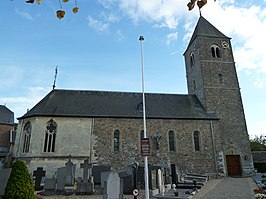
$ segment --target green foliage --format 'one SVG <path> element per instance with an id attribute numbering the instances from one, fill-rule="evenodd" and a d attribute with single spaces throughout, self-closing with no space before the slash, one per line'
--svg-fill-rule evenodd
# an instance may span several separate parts
<path id="1" fill-rule="evenodd" d="M 8 180 L 7 186 L 5 190 L 5 194 L 4 194 L 3 198 L 10 199 L 30 199 L 34 198 L 34 189 L 33 182 L 32 180 L 25 164 L 23 161 L 18 160 L 12 165 L 12 169 L 11 174 Z"/>
<path id="2" fill-rule="evenodd" d="M 250 140 L 251 150 L 252 151 L 266 151 L 266 136 L 259 135 L 261 136 L 257 137 L 259 136 L 255 136 L 255 138 Z"/>
<path id="3" fill-rule="evenodd" d="M 265 173 L 266 171 L 266 163 L 254 163 L 254 167 L 256 168 L 259 173 Z"/>

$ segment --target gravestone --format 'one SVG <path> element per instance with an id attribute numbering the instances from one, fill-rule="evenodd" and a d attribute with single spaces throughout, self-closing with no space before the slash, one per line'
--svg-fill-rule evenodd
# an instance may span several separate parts
<path id="1" fill-rule="evenodd" d="M 75 169 L 75 165 L 72 163 L 70 159 L 69 159 L 67 163 L 65 164 L 66 166 L 66 180 L 65 185 L 68 186 L 73 186 L 74 184 Z"/>
<path id="2" fill-rule="evenodd" d="M 11 168 L 6 168 L 8 169 L 0 169 L 0 198 L 4 195 L 6 186 L 10 175 L 11 173 Z"/>
<path id="3" fill-rule="evenodd" d="M 111 166 L 93 166 L 92 171 L 92 175 L 94 180 L 94 184 L 97 185 L 101 185 L 101 174 L 102 172 L 106 172 L 111 171 Z"/>
<path id="4" fill-rule="evenodd" d="M 123 182 L 123 194 L 127 194 L 131 195 L 134 189 L 134 178 L 132 174 L 132 169 L 131 171 L 127 170 L 126 171 L 120 172 L 118 173 L 121 180 L 122 178 Z"/>
<path id="5" fill-rule="evenodd" d="M 123 182 L 120 178 L 117 172 L 113 171 L 111 171 L 108 176 L 107 181 L 104 182 L 104 190 L 103 199 L 123 199 Z"/>
<path id="6" fill-rule="evenodd" d="M 58 168 L 57 171 L 57 190 L 60 191 L 64 191 L 66 182 L 67 168 L 65 167 L 60 167 L 62 168 Z"/>
<path id="7" fill-rule="evenodd" d="M 55 191 L 56 187 L 56 179 L 54 178 L 47 178 L 45 179 L 45 183 L 44 187 L 45 191 Z"/>
<path id="8" fill-rule="evenodd" d="M 157 173 L 158 171 L 157 175 L 158 173 L 157 177 L 158 187 L 160 193 L 162 193 L 163 185 L 164 187 L 163 182 L 163 178 L 161 169 L 158 169 Z"/>
<path id="9" fill-rule="evenodd" d="M 157 170 L 151 170 L 151 184 L 150 182 L 151 190 L 151 195 L 154 196 L 158 194 L 159 193 L 159 189 L 157 189 Z"/>
<path id="10" fill-rule="evenodd" d="M 88 159 L 84 160 L 84 163 L 81 164 L 81 168 L 83 168 L 83 177 L 82 181 L 79 177 L 79 180 L 77 184 L 77 188 L 76 193 L 78 195 L 89 195 L 93 194 L 95 190 L 94 191 L 94 186 L 93 177 L 91 176 L 89 176 L 89 181 L 88 178 L 89 173 L 88 170 L 91 169 L 92 169 L 92 163 L 89 163 Z"/>
<path id="11" fill-rule="evenodd" d="M 43 189 L 43 186 L 41 185 L 44 180 L 45 175 L 46 171 L 44 171 L 42 167 L 37 167 L 37 170 L 33 171 L 33 173 L 35 184 L 35 191 L 38 191 Z"/>
<path id="12" fill-rule="evenodd" d="M 157 181 L 156 177 L 157 173 L 156 175 L 157 171 L 155 170 L 151 170 L 151 189 L 154 190 L 157 188 L 157 184 L 156 181 Z"/>

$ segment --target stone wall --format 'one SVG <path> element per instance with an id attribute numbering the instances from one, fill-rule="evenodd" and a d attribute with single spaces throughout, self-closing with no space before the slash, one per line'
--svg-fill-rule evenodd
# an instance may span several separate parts
<path id="1" fill-rule="evenodd" d="M 189 172 L 206 173 L 211 173 L 215 172 L 215 167 L 214 150 L 212 142 L 212 135 L 210 125 L 210 121 L 204 120 L 185 120 L 151 119 L 147 119 L 147 135 L 150 139 L 151 145 L 151 154 L 148 158 L 151 165 L 160 165 L 162 160 L 166 161 L 168 165 L 173 164 L 178 164 L 182 170 Z M 95 153 L 98 159 L 97 163 L 100 165 L 110 165 L 118 170 L 132 163 L 129 160 L 135 158 L 143 167 L 143 158 L 140 153 L 140 133 L 143 128 L 143 120 L 139 119 L 106 119 L 95 119 L 94 134 L 97 138 L 95 149 Z M 113 150 L 113 138 L 115 129 L 120 131 L 120 151 L 118 152 Z M 169 151 L 169 146 L 168 133 L 172 129 L 175 133 L 176 147 L 176 151 Z M 200 139 L 201 151 L 194 151 L 193 133 L 197 129 L 200 133 Z M 214 138 L 216 146 L 216 150 L 220 150 L 220 140 L 218 128 L 218 122 L 214 120 Z M 158 151 L 154 141 L 153 136 L 157 132 L 162 136 L 159 142 L 159 147 Z"/>

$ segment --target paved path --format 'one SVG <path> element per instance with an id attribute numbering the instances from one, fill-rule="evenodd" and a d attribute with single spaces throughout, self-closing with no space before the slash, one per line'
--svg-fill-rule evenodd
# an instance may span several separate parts
<path id="1" fill-rule="evenodd" d="M 251 178 L 237 178 L 227 177 L 229 178 L 221 179 L 217 179 L 211 180 L 207 182 L 206 187 L 204 186 L 201 191 L 194 196 L 193 199 L 254 199 L 255 197 L 255 193 L 254 195 L 253 189 L 257 187 L 256 185 Z"/>

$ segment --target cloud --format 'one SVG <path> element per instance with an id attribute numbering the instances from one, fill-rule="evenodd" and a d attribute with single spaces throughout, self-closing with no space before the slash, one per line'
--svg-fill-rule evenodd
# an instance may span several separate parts
<path id="1" fill-rule="evenodd" d="M 29 13 L 25 11 L 21 11 L 17 8 L 16 7 L 15 12 L 16 14 L 22 17 L 31 21 L 35 20 L 34 19 Z"/>
<path id="2" fill-rule="evenodd" d="M 166 37 L 165 43 L 168 45 L 172 42 L 177 40 L 178 36 L 178 33 L 177 32 L 173 32 L 173 33 L 168 34 Z"/>
<path id="3" fill-rule="evenodd" d="M 118 41 L 122 41 L 126 38 L 125 37 L 121 30 L 117 30 L 115 34 L 116 40 Z"/>
<path id="4" fill-rule="evenodd" d="M 186 13 L 186 8 L 187 0 L 178 0 L 180 1 L 172 0 L 154 0 L 150 1 L 136 0 L 116 0 L 116 6 L 130 18 L 135 23 L 139 23 L 143 20 L 146 22 L 156 23 L 153 27 L 162 28 L 166 28 L 173 29 L 177 27 L 179 19 Z M 106 6 L 107 4 L 110 9 L 110 0 L 101 0 L 101 3 Z"/>
<path id="5" fill-rule="evenodd" d="M 88 19 L 87 17 L 89 27 L 91 27 L 91 28 L 96 30 L 100 32 L 104 32 L 108 30 L 109 26 L 109 23 L 105 23 L 90 16 L 88 16 Z"/>
<path id="6" fill-rule="evenodd" d="M 51 89 L 52 88 L 44 87 L 30 87 L 25 90 L 24 94 L 26 94 L 26 96 L 20 97 L 0 97 L 0 104 L 6 104 L 7 107 L 15 113 L 15 118 L 24 115 L 27 111 L 27 109 L 30 109 L 42 99 Z"/>

